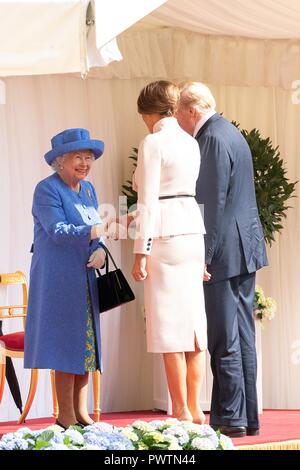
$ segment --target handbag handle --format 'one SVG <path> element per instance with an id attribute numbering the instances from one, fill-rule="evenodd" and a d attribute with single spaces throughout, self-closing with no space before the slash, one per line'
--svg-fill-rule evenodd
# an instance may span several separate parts
<path id="1" fill-rule="evenodd" d="M 108 274 L 109 270 L 109 258 L 110 258 L 116 270 L 117 269 L 118 269 L 116 264 L 111 253 L 105 245 L 101 245 L 101 248 L 105 251 L 106 255 L 106 260 L 105 258 L 106 266 L 106 274 Z M 96 270 L 99 276 L 101 276 L 101 274 L 99 270 L 97 268 Z"/>

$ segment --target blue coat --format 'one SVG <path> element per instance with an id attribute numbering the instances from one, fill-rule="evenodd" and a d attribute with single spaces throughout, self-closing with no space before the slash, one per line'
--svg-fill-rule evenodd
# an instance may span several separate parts
<path id="1" fill-rule="evenodd" d="M 94 187 L 88 181 L 82 181 L 79 193 L 74 192 L 56 173 L 38 183 L 34 193 L 32 213 L 34 218 L 34 250 L 31 264 L 28 309 L 25 334 L 25 368 L 53 369 L 70 373 L 85 374 L 84 362 L 85 358 L 87 314 L 87 278 L 90 288 L 96 334 L 98 362 L 102 370 L 99 312 L 95 271 L 86 267 L 90 254 L 102 243 L 98 239 L 90 241 L 91 226 L 102 221 L 97 211 L 98 205 Z"/>
<path id="2" fill-rule="evenodd" d="M 239 130 L 216 112 L 201 128 L 196 136 L 200 147 L 201 159 L 200 172 L 196 187 L 196 201 L 203 206 L 206 232 L 205 239 L 205 259 L 209 267 L 208 271 L 212 274 L 211 283 L 237 276 L 241 274 L 252 273 L 267 265 L 267 259 L 263 232 L 257 208 L 251 151 L 245 139 Z"/>

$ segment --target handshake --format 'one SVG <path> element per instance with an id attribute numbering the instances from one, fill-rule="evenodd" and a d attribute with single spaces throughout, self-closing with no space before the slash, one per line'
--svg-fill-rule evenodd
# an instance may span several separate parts
<path id="1" fill-rule="evenodd" d="M 105 223 L 93 225 L 91 231 L 91 240 L 98 239 L 102 237 L 115 240 L 127 238 L 127 230 L 130 223 L 134 220 L 134 216 L 131 214 L 126 214 L 123 216 L 107 219 L 109 220 Z M 88 260 L 87 266 L 88 268 L 101 269 L 105 266 L 106 257 L 106 253 L 103 248 L 99 247 L 93 252 Z"/>
<path id="2" fill-rule="evenodd" d="M 134 220 L 134 216 L 130 214 L 125 214 L 125 215 L 113 218 L 108 219 L 107 223 L 101 224 L 97 224 L 92 227 L 91 235 L 91 239 L 103 237 L 110 239 L 117 240 L 127 238 L 127 230 L 130 223 Z"/>

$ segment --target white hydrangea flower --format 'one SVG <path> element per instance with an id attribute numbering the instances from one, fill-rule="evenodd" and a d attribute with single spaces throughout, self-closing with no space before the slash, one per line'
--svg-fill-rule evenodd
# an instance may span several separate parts
<path id="1" fill-rule="evenodd" d="M 124 428 L 121 432 L 120 434 L 126 437 L 132 441 L 133 442 L 137 442 L 139 439 L 135 432 L 129 429 Z"/>
<path id="2" fill-rule="evenodd" d="M 275 314 L 271 309 L 266 309 L 268 310 L 265 310 L 264 314 L 265 318 L 269 319 L 267 320 L 272 320 L 274 318 Z"/>
<path id="3" fill-rule="evenodd" d="M 267 297 L 265 300 L 265 304 L 266 308 L 276 309 L 277 305 L 276 301 L 272 298 L 271 297 Z"/>
<path id="4" fill-rule="evenodd" d="M 228 436 L 221 434 L 220 437 L 220 444 L 223 450 L 234 450 L 234 446 L 232 441 Z"/>
<path id="5" fill-rule="evenodd" d="M 182 426 L 176 425 L 177 426 L 173 426 L 169 427 L 163 431 L 163 434 L 166 435 L 171 435 L 175 436 L 178 440 L 179 444 L 182 445 L 186 444 L 189 440 L 189 436 L 187 432 Z"/>
<path id="6" fill-rule="evenodd" d="M 167 418 L 165 421 L 165 425 L 169 426 L 180 425 L 182 423 L 184 423 L 184 421 L 179 421 L 178 419 L 174 418 Z"/>
<path id="7" fill-rule="evenodd" d="M 47 427 L 45 430 L 48 430 L 53 431 L 55 433 L 61 433 L 65 430 L 60 426 L 55 424 L 52 425 Z M 38 431 L 31 431 L 30 430 L 31 434 L 37 435 L 44 431 L 44 430 L 40 430 Z M 38 434 L 35 434 L 36 433 Z"/>
<path id="8" fill-rule="evenodd" d="M 64 436 L 68 436 L 74 444 L 76 444 L 80 445 L 84 444 L 84 440 L 83 436 L 79 431 L 72 429 L 67 429 L 64 434 Z"/>
<path id="9" fill-rule="evenodd" d="M 50 443 L 52 446 L 53 442 L 55 444 L 63 444 L 64 440 L 64 433 L 58 432 L 59 433 L 55 433 L 54 437 L 51 439 Z"/>
<path id="10" fill-rule="evenodd" d="M 191 445 L 193 450 L 215 450 L 216 448 L 213 444 L 211 440 L 209 438 L 205 438 L 197 437 L 192 440 Z"/>
<path id="11" fill-rule="evenodd" d="M 163 434 L 163 441 L 165 442 L 169 442 L 171 446 L 170 449 L 174 447 L 173 451 L 174 450 L 177 445 L 181 450 L 181 446 L 179 446 L 178 438 L 173 435 L 167 435 Z"/>
<path id="12" fill-rule="evenodd" d="M 215 431 L 211 426 L 207 424 L 202 424 L 204 425 L 197 425 L 196 424 L 197 428 L 195 428 L 194 432 L 189 432 L 189 434 L 197 434 L 197 436 L 210 439 L 215 448 L 217 448 L 219 444 L 219 440 L 218 436 Z"/>
<path id="13" fill-rule="evenodd" d="M 152 420 L 154 421 L 150 421 L 149 423 L 153 428 L 157 430 L 157 429 L 161 428 L 165 425 L 165 421 L 161 420 Z"/>
<path id="14" fill-rule="evenodd" d="M 26 434 L 32 434 L 32 432 L 29 428 L 25 427 L 23 428 L 21 428 L 17 430 L 14 434 L 16 437 L 20 437 L 21 438 Z"/>
<path id="15" fill-rule="evenodd" d="M 163 434 L 157 431 L 149 431 L 151 432 L 147 432 L 147 434 L 145 434 L 151 436 L 156 443 L 159 443 L 164 441 L 165 440 L 164 438 L 165 436 L 161 435 Z"/>
<path id="16" fill-rule="evenodd" d="M 188 432 L 190 434 L 198 434 L 201 430 L 200 426 L 201 425 L 190 422 L 183 422 L 182 424 L 182 428 Z"/>
<path id="17" fill-rule="evenodd" d="M 182 450 L 182 447 L 177 443 L 171 443 L 169 449 L 170 450 Z"/>
<path id="18" fill-rule="evenodd" d="M 131 426 L 134 428 L 138 429 L 145 432 L 149 432 L 154 431 L 154 428 L 148 423 L 144 421 L 138 420 L 137 420 L 133 422 Z"/>

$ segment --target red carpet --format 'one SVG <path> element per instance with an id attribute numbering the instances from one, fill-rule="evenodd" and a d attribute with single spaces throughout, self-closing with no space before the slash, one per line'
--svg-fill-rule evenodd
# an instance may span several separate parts
<path id="1" fill-rule="evenodd" d="M 233 440 L 236 446 L 241 446 L 273 442 L 277 442 L 293 440 L 300 440 L 300 410 L 265 410 L 261 416 L 261 431 L 260 436 L 247 437 L 243 438 L 237 438 Z M 132 412 L 106 413 L 101 414 L 101 420 L 116 426 L 124 426 L 138 419 L 148 421 L 155 419 L 166 419 L 167 415 L 163 412 L 143 411 L 134 411 Z M 28 420 L 24 425 L 18 425 L 14 422 L 0 422 L 0 436 L 7 433 L 16 431 L 18 429 L 25 426 L 35 430 L 45 428 L 54 423 L 54 418 L 44 418 Z"/>

